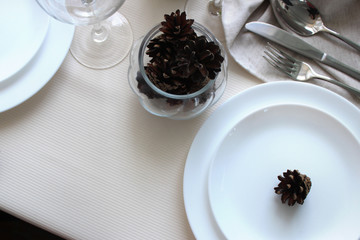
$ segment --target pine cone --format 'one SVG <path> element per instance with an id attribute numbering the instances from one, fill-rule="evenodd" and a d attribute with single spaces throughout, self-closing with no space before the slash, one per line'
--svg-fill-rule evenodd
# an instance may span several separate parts
<path id="1" fill-rule="evenodd" d="M 184 79 L 179 78 L 171 76 L 170 69 L 170 67 L 167 67 L 168 63 L 166 60 L 162 65 L 158 65 L 154 62 L 149 64 L 145 67 L 145 71 L 148 77 L 153 84 L 158 88 L 163 91 L 173 94 L 177 94 L 181 95 L 183 94 L 187 94 L 187 87 L 185 82 L 184 84 Z"/>
<path id="2" fill-rule="evenodd" d="M 151 81 L 162 90 L 170 93 L 173 92 L 176 94 L 186 94 L 197 91 L 206 85 L 208 81 L 215 78 L 217 73 L 221 70 L 221 63 L 223 59 L 219 52 L 212 53 L 210 50 L 212 46 L 211 43 L 204 44 L 203 48 L 200 48 L 194 43 L 191 49 L 187 44 L 182 51 L 178 51 L 177 54 L 169 59 L 165 58 L 153 58 L 147 66 L 145 70 Z M 160 87 L 157 82 L 162 83 L 160 82 L 169 83 L 164 85 L 167 88 L 165 88 Z M 186 84 L 188 91 L 176 91 L 176 89 L 184 89 Z M 202 42 L 202 38 L 195 42 Z M 210 48 L 206 48 L 206 44 L 210 46 Z M 173 87 L 169 86 L 173 84 Z M 199 48 L 197 49 L 192 49 L 193 48 Z"/>
<path id="3" fill-rule="evenodd" d="M 165 14 L 164 17 L 166 21 L 161 22 L 162 27 L 160 29 L 165 35 L 166 39 L 171 41 L 173 40 L 186 41 L 190 36 L 190 38 L 194 35 L 194 31 L 192 27 L 192 25 L 194 21 L 193 19 L 186 19 L 186 13 L 184 12 L 180 13 L 180 12 L 179 8 L 175 13 L 173 12 L 172 11 L 171 15 Z"/>
<path id="4" fill-rule="evenodd" d="M 184 47 L 174 50 L 171 45 L 166 43 L 163 38 L 157 38 L 147 46 L 149 47 L 148 54 L 153 54 L 153 57 L 148 65 L 145 69 L 148 76 L 155 85 L 164 91 L 177 94 L 186 94 L 198 91 L 207 84 L 209 80 L 215 79 L 217 72 L 221 71 L 221 64 L 224 59 L 221 55 L 219 46 L 212 42 L 208 42 L 204 35 L 191 40 L 187 41 Z M 161 44 L 165 48 L 158 49 Z M 184 90 L 186 87 L 187 91 Z"/>
<path id="5" fill-rule="evenodd" d="M 151 88 L 145 81 L 145 80 L 142 76 L 139 70 L 137 73 L 136 79 L 138 83 L 138 85 L 137 86 L 140 92 L 145 94 L 149 99 L 152 99 L 162 97 L 154 92 Z"/>
<path id="6" fill-rule="evenodd" d="M 151 61 L 152 62 L 155 60 L 170 59 L 174 53 L 173 47 L 175 47 L 171 43 L 167 41 L 164 34 L 158 36 L 151 40 L 147 46 L 148 50 L 146 52 L 147 55 L 152 58 Z"/>
<path id="7" fill-rule="evenodd" d="M 189 40 L 183 48 L 179 50 L 178 55 L 176 58 L 176 65 L 171 67 L 171 72 L 173 76 L 178 76 L 182 78 L 190 78 L 194 81 L 202 81 L 207 78 L 211 79 L 215 79 L 217 72 L 221 72 L 221 63 L 225 60 L 221 55 L 219 46 L 212 42 L 208 42 L 205 36 L 200 36 L 193 40 Z"/>
<path id="8" fill-rule="evenodd" d="M 136 79 L 138 83 L 137 88 L 138 86 L 139 91 L 144 94 L 150 99 L 156 99 L 163 98 L 163 96 L 156 93 L 145 81 L 140 72 L 137 72 L 137 76 Z M 166 99 L 166 102 L 171 106 L 182 104 L 182 100 L 172 99 Z"/>
<path id="9" fill-rule="evenodd" d="M 282 194 L 281 199 L 282 203 L 286 203 L 288 199 L 288 206 L 293 206 L 296 202 L 302 205 L 310 190 L 312 184 L 310 178 L 296 170 L 293 171 L 287 170 L 288 171 L 283 173 L 283 176 L 279 175 L 278 178 L 280 182 L 277 187 L 274 188 L 276 194 Z"/>
<path id="10" fill-rule="evenodd" d="M 146 53 L 150 58 L 149 62 L 145 67 L 145 72 L 149 79 L 156 87 L 165 92 L 177 95 L 184 95 L 194 93 L 207 85 L 210 80 L 215 79 L 217 73 L 221 71 L 221 65 L 224 59 L 221 55 L 220 47 L 213 42 L 208 42 L 205 36 L 197 36 L 192 27 L 194 20 L 187 20 L 185 11 L 182 13 L 178 10 L 170 15 L 164 15 L 166 21 L 161 23 L 162 27 L 159 29 L 162 33 L 149 41 Z M 148 93 L 147 89 L 143 86 L 144 82 L 140 78 L 138 87 L 143 93 Z"/>

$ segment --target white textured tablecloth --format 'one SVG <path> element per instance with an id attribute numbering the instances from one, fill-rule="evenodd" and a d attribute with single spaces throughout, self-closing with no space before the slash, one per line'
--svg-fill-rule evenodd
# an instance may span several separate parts
<path id="1" fill-rule="evenodd" d="M 249 87 L 262 82 L 250 75 L 230 58 L 228 83 L 226 91 L 218 103 L 199 117 L 188 121 L 176 121 L 161 118 L 151 115 L 142 108 L 127 82 L 128 58 L 115 67 L 105 70 L 92 70 L 82 66 L 69 53 L 62 66 L 48 84 L 33 97 L 17 107 L 0 114 L 0 209 L 16 215 L 32 223 L 69 239 L 193 239 L 194 237 L 188 223 L 183 202 L 183 172 L 187 154 L 193 139 L 202 124 L 212 111 L 229 98 Z M 131 23 L 135 40 L 143 35 L 152 27 L 163 19 L 163 14 L 183 8 L 185 2 L 181 0 L 127 0 L 120 10 Z"/>

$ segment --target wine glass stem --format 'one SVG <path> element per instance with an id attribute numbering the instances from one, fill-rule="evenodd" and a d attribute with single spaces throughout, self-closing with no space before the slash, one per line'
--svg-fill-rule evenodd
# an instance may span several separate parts
<path id="1" fill-rule="evenodd" d="M 214 0 L 214 5 L 219 8 L 221 8 L 222 0 Z"/>
<path id="2" fill-rule="evenodd" d="M 109 35 L 109 29 L 107 29 L 103 23 L 98 23 L 93 25 L 93 28 L 91 32 L 91 36 L 93 41 L 99 43 L 106 41 Z M 89 12 L 92 12 L 93 15 L 96 16 L 95 11 L 94 13 L 93 5 L 96 0 L 81 0 L 83 5 L 87 8 L 88 8 Z"/>
<path id="3" fill-rule="evenodd" d="M 208 9 L 209 13 L 215 16 L 219 16 L 221 15 L 222 1 L 223 0 L 210 0 L 208 4 Z"/>
<path id="4" fill-rule="evenodd" d="M 104 24 L 98 23 L 94 25 L 91 33 L 93 41 L 99 43 L 106 41 L 109 35 L 109 31 L 105 26 Z"/>
<path id="5" fill-rule="evenodd" d="M 95 0 L 81 0 L 82 4 L 87 7 L 88 7 L 92 4 L 93 4 Z"/>

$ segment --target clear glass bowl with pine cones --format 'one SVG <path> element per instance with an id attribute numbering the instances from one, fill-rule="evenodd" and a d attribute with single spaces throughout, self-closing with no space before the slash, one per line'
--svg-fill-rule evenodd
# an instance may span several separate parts
<path id="1" fill-rule="evenodd" d="M 218 101 L 222 95 L 225 89 L 227 77 L 227 58 L 225 49 L 222 45 L 210 31 L 201 25 L 186 17 L 186 13 L 178 10 L 169 15 L 165 14 L 165 21 L 151 29 L 146 35 L 134 43 L 130 56 L 130 65 L 128 73 L 128 78 L 130 86 L 138 98 L 142 106 L 149 112 L 155 115 L 180 120 L 196 117 Z"/>

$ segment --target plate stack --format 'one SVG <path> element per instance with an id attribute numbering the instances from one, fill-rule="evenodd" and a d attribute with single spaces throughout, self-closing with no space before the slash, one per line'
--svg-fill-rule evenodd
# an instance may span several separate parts
<path id="1" fill-rule="evenodd" d="M 49 17 L 38 5 L 35 1 L 29 1 L 13 0 L 11 1 L 2 1 L 0 12 L 0 30 L 2 34 L 0 41 L 0 112 L 3 112 L 18 105 L 32 96 L 37 92 L 48 82 L 58 69 L 62 63 L 70 47 L 74 32 L 74 27 L 70 25 L 59 22 Z"/>
<path id="2" fill-rule="evenodd" d="M 197 239 L 358 239 L 360 235 L 358 224 L 360 195 L 357 185 L 360 180 L 360 134 L 360 110 L 347 100 L 328 90 L 314 85 L 289 81 L 280 81 L 258 85 L 239 94 L 228 101 L 216 110 L 202 126 L 194 140 L 189 152 L 184 173 L 184 202 L 189 222 Z M 275 194 L 274 188 L 279 184 L 278 176 L 288 169 L 292 171 L 296 169 L 311 178 L 311 190 L 302 205 L 289 206 L 282 203 L 279 195 Z"/>

